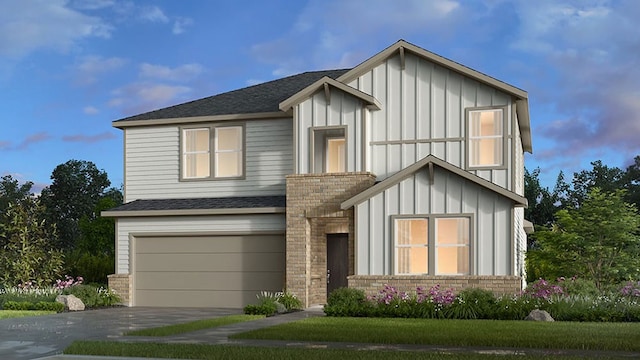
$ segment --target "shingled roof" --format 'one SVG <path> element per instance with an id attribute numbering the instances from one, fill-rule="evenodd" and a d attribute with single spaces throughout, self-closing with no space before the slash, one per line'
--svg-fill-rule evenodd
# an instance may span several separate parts
<path id="1" fill-rule="evenodd" d="M 272 112 L 280 112 L 279 103 L 325 76 L 335 79 L 351 69 L 340 69 L 338 70 L 330 70 L 307 72 L 228 92 L 181 104 L 121 119 L 114 122 L 115 124 L 138 120 L 149 120 L 221 115 Z"/>
<path id="2" fill-rule="evenodd" d="M 193 198 L 171 199 L 139 199 L 109 210 L 109 212 L 138 211 L 182 210 L 222 209 L 258 208 L 273 207 L 286 207 L 286 196 L 253 196 L 251 197 L 231 197 L 209 198 Z"/>

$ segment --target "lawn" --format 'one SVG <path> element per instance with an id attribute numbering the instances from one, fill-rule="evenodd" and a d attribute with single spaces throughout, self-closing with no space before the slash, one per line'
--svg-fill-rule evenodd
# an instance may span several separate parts
<path id="1" fill-rule="evenodd" d="M 379 359 L 403 359 L 408 356 L 406 351 L 388 351 L 378 348 L 379 344 L 400 344 L 423 345 L 439 347 L 491 347 L 503 349 L 516 348 L 530 349 L 531 355 L 499 355 L 482 353 L 412 352 L 411 357 L 421 359 L 519 359 L 524 360 L 546 358 L 576 359 L 581 357 L 559 356 L 560 350 L 589 351 L 601 358 L 605 355 L 628 357 L 629 353 L 621 354 L 601 353 L 607 351 L 640 352 L 640 323 L 589 323 L 476 320 L 429 320 L 421 319 L 317 317 L 234 335 L 231 339 L 267 339 L 293 342 L 308 341 L 317 343 L 326 342 L 370 343 L 372 350 L 338 349 L 326 349 L 314 344 L 311 348 L 291 347 L 264 347 L 187 344 L 77 341 L 65 350 L 66 354 L 197 359 L 262 359 L 267 358 L 312 360 L 341 358 L 374 360 Z M 550 355 L 545 356 L 544 350 L 548 350 Z"/>
<path id="2" fill-rule="evenodd" d="M 33 316 L 54 314 L 57 312 L 51 311 L 36 311 L 30 310 L 26 311 L 18 310 L 0 310 L 0 319 L 15 318 Z"/>
<path id="3" fill-rule="evenodd" d="M 232 339 L 256 339 L 369 343 L 386 344 L 417 344 L 426 345 L 507 347 L 549 349 L 578 349 L 640 352 L 640 323 L 591 323 L 557 322 L 504 321 L 490 320 L 443 320 L 421 319 L 373 318 L 349 318 L 317 317 L 234 335 Z"/>
<path id="4" fill-rule="evenodd" d="M 318 348 L 307 349 L 297 348 L 246 347 L 219 345 L 187 344 L 141 343 L 104 342 L 92 341 L 76 341 L 63 352 L 66 354 L 108 356 L 148 357 L 165 358 L 198 359 L 241 359 L 252 360 L 275 359 L 286 360 L 293 359 L 316 360 L 348 359 L 353 360 L 399 360 L 408 358 L 434 360 L 438 359 L 453 360 L 484 360 L 498 358 L 504 360 L 565 359 L 581 359 L 583 357 L 550 355 L 545 356 L 537 355 L 514 355 L 468 354 L 452 354 L 417 352 L 409 353 L 402 351 L 360 350 L 326 349 Z M 608 359 L 616 359 L 612 357 Z"/>

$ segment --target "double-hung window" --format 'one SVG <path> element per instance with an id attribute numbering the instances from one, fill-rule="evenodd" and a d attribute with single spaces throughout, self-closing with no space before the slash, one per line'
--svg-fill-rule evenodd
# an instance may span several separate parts
<path id="1" fill-rule="evenodd" d="M 431 274 L 440 275 L 465 275 L 470 274 L 470 236 L 469 217 L 434 217 L 396 218 L 394 222 L 395 236 L 395 273 L 401 275 Z"/>
<path id="2" fill-rule="evenodd" d="M 240 125 L 226 126 L 213 126 L 194 128 L 182 128 L 182 179 L 213 179 L 238 178 L 244 176 L 244 128 Z"/>
<path id="3" fill-rule="evenodd" d="M 473 109 L 467 110 L 468 136 L 468 163 L 469 167 L 497 167 L 503 165 L 504 151 L 504 108 L 494 108 L 490 109 Z"/>
<path id="4" fill-rule="evenodd" d="M 347 163 L 346 150 L 347 146 L 346 135 L 346 127 L 332 127 L 312 128 L 311 137 L 313 142 L 312 151 L 312 166 L 311 168 L 314 173 L 342 173 L 347 171 Z"/>

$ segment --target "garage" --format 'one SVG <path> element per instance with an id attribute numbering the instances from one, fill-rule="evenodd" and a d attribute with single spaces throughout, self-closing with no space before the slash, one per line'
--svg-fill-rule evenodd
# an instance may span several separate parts
<path id="1" fill-rule="evenodd" d="M 256 303 L 256 294 L 264 290 L 271 291 L 280 291 L 284 288 L 285 265 L 285 234 L 244 235 L 159 236 L 135 237 L 132 242 L 133 252 L 133 306 L 198 307 L 215 307 L 238 308 L 251 303 Z"/>

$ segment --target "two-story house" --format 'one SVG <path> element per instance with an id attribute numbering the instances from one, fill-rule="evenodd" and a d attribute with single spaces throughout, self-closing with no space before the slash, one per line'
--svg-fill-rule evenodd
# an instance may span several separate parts
<path id="1" fill-rule="evenodd" d="M 388 283 L 410 292 L 417 286 L 482 287 L 500 293 L 515 293 L 522 288 L 526 239 L 524 212 L 524 152 L 532 152 L 527 92 L 401 40 L 352 69 L 309 72 L 114 121 L 112 125 L 124 131 L 124 206 L 102 213 L 116 219 L 116 271 L 108 280 L 130 306 L 201 306 L 238 307 L 255 302 L 255 294 L 263 290 L 294 292 L 306 306 L 325 303 L 329 291 L 342 286 L 359 287 L 372 294 Z"/>

